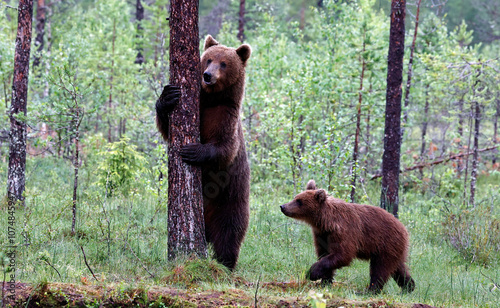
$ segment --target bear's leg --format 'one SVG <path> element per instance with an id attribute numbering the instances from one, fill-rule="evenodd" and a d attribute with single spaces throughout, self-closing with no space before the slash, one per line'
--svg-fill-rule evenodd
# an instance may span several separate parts
<path id="1" fill-rule="evenodd" d="M 229 224 L 226 222 L 218 221 L 218 222 L 209 226 L 206 226 L 207 233 L 207 237 L 213 246 L 216 260 L 228 268 L 232 271 L 235 267 L 239 256 L 240 247 L 244 237 L 235 229 L 235 225 Z"/>
<path id="2" fill-rule="evenodd" d="M 314 281 L 320 279 L 326 283 L 331 282 L 334 274 L 337 269 L 347 266 L 352 262 L 352 254 L 347 253 L 346 250 L 342 250 L 339 248 L 335 253 L 329 254 L 325 256 L 311 266 L 310 270 L 308 271 L 307 276 L 310 280 Z"/>
<path id="3" fill-rule="evenodd" d="M 415 283 L 413 279 L 411 277 L 408 268 L 405 263 L 400 263 L 398 267 L 392 276 L 398 285 L 399 286 L 401 287 L 404 292 L 411 293 L 415 288 Z"/>
<path id="4" fill-rule="evenodd" d="M 395 270 L 393 266 L 391 268 L 391 262 L 389 262 L 382 257 L 372 257 L 370 261 L 370 284 L 367 290 L 372 293 L 377 294 L 381 291 L 394 270 Z"/>

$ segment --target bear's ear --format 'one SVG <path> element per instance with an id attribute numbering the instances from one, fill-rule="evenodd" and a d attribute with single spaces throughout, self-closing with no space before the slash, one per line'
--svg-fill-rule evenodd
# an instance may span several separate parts
<path id="1" fill-rule="evenodd" d="M 242 45 L 236 49 L 236 52 L 241 59 L 244 64 L 245 64 L 247 60 L 248 60 L 251 54 L 251 48 L 249 45 L 245 44 Z"/>
<path id="2" fill-rule="evenodd" d="M 320 189 L 316 191 L 314 197 L 315 195 L 315 199 L 320 203 L 324 203 L 327 197 L 326 191 L 324 189 Z"/>
<path id="3" fill-rule="evenodd" d="M 317 188 L 314 180 L 309 180 L 308 184 L 307 182 L 306 190 L 316 190 Z"/>
<path id="4" fill-rule="evenodd" d="M 206 40 L 205 38 L 204 49 L 205 51 L 209 48 L 216 45 L 219 45 L 219 41 L 218 43 L 211 35 L 207 35 Z"/>

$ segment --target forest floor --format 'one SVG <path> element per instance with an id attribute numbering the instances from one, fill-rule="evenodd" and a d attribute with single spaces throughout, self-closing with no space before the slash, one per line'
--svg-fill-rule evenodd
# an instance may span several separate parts
<path id="1" fill-rule="evenodd" d="M 213 290 L 203 290 L 195 287 L 186 289 L 181 289 L 165 286 L 154 286 L 134 288 L 130 287 L 124 288 L 119 285 L 102 285 L 59 283 L 44 283 L 36 284 L 16 283 L 16 289 L 15 300 L 5 297 L 5 301 L 2 301 L 2 307 L 340 307 L 368 307 L 375 308 L 388 307 L 399 308 L 434 308 L 424 304 L 388 302 L 382 299 L 373 299 L 360 301 L 326 297 L 318 302 L 308 296 L 286 296 L 287 291 L 303 288 L 303 284 L 295 282 L 270 282 L 261 284 L 260 291 L 266 290 L 265 295 L 254 292 L 260 288 L 246 283 L 239 288 L 219 291 Z M 4 285 L 2 295 L 7 296 L 7 286 Z"/>

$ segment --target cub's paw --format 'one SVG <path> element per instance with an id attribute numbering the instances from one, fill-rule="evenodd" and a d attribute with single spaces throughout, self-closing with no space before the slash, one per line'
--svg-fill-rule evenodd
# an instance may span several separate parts
<path id="1" fill-rule="evenodd" d="M 197 143 L 188 144 L 183 146 L 180 151 L 181 156 L 183 161 L 189 164 L 200 164 L 208 162 L 212 159 L 213 154 L 210 147 L 203 144 Z"/>
<path id="2" fill-rule="evenodd" d="M 170 85 L 166 85 L 156 103 L 156 110 L 158 114 L 165 114 L 171 112 L 175 107 L 178 103 L 181 95 L 181 91 L 179 86 Z"/>

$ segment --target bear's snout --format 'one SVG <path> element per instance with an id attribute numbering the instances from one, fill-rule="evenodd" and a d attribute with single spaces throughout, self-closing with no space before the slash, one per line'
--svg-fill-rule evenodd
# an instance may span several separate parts
<path id="1" fill-rule="evenodd" d="M 205 83 L 209 84 L 211 83 L 212 75 L 210 72 L 206 71 L 203 74 L 203 78 L 205 82 Z"/>
<path id="2" fill-rule="evenodd" d="M 289 204 L 284 204 L 280 206 L 281 211 L 284 215 L 289 216 L 288 211 L 287 213 L 286 206 Z"/>

